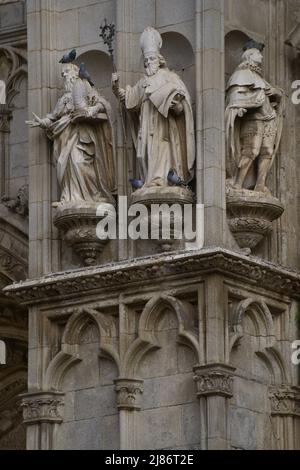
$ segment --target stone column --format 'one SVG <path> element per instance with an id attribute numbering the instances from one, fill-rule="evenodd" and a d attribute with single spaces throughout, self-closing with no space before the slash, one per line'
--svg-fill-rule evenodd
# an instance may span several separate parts
<path id="1" fill-rule="evenodd" d="M 275 446 L 276 444 L 275 450 L 294 450 L 299 448 L 299 443 L 296 442 L 296 428 L 297 422 L 300 418 L 300 391 L 299 387 L 291 387 L 283 385 L 281 386 L 277 386 L 271 387 L 269 396 L 271 404 L 271 413 L 273 426 L 274 436 L 276 440 Z"/>
<path id="2" fill-rule="evenodd" d="M 116 38 L 117 68 L 120 78 L 120 86 L 133 83 L 133 65 L 134 50 L 132 26 L 134 11 L 138 6 L 134 0 L 118 0 L 116 3 Z M 118 192 L 119 196 L 128 195 L 128 179 L 133 176 L 133 157 L 131 140 L 130 136 L 130 132 L 127 121 L 126 113 L 122 110 L 124 119 L 123 123 L 120 114 L 122 107 L 119 103 L 118 123 L 117 130 L 117 151 L 118 173 Z M 128 258 L 133 249 L 133 243 L 126 240 L 119 240 L 119 260 Z M 122 213 L 119 213 L 119 223 L 127 227 L 127 222 L 122 219 Z"/>
<path id="3" fill-rule="evenodd" d="M 1 157 L 0 164 L 0 198 L 8 194 L 7 189 L 6 178 L 8 173 L 7 169 L 9 154 L 9 141 L 10 125 L 10 121 L 12 118 L 12 113 L 10 109 L 5 105 L 0 105 L 0 153 Z"/>
<path id="4" fill-rule="evenodd" d="M 203 366 L 198 365 L 194 367 L 195 376 L 194 377 L 197 389 L 197 393 L 200 403 L 200 408 L 201 434 L 200 439 L 202 450 L 212 450 L 229 449 L 230 445 L 230 438 L 228 414 L 228 400 L 233 396 L 233 379 L 232 375 L 235 369 L 225 364 L 211 364 Z"/>
<path id="5" fill-rule="evenodd" d="M 115 390 L 117 394 L 117 406 L 119 410 L 120 428 L 120 450 L 127 450 L 136 449 L 135 442 L 135 418 L 136 412 L 141 409 L 141 405 L 140 400 L 143 393 L 143 380 L 122 378 L 115 380 Z"/>
<path id="6" fill-rule="evenodd" d="M 224 83 L 225 79 L 224 62 L 224 0 L 196 0 L 196 12 L 195 16 L 196 26 L 196 49 L 195 53 L 196 65 L 196 93 L 197 107 L 196 111 L 197 179 L 197 187 L 198 203 L 205 204 L 205 246 L 225 246 L 227 226 L 226 221 L 225 172 L 225 139 L 224 128 L 225 96 Z"/>
<path id="7" fill-rule="evenodd" d="M 21 396 L 22 400 L 21 405 L 23 409 L 23 420 L 27 427 L 27 450 L 49 450 L 53 449 L 55 426 L 62 423 L 61 409 L 64 404 L 64 393 L 51 391 L 49 392 L 37 392 L 25 394 Z"/>
<path id="8" fill-rule="evenodd" d="M 56 189 L 56 173 L 53 163 L 49 143 L 45 134 L 38 129 L 30 129 L 29 134 L 29 198 L 30 208 L 29 273 L 29 277 L 37 277 L 43 274 L 59 270 L 59 250 L 60 244 L 56 230 L 52 223 L 52 199 L 57 197 L 51 193 Z M 29 90 L 28 99 L 28 109 L 41 116 L 45 116 L 55 106 L 57 99 L 57 89 L 58 65 L 56 48 L 58 35 L 57 24 L 56 0 L 27 0 L 28 47 L 28 62 L 29 66 L 28 83 Z"/>

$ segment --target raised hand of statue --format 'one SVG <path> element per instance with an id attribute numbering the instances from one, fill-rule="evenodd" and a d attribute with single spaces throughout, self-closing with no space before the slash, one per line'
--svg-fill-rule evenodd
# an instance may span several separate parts
<path id="1" fill-rule="evenodd" d="M 119 88 L 119 77 L 118 72 L 117 74 L 116 72 L 112 74 L 112 88 L 114 92 L 118 92 Z"/>
<path id="2" fill-rule="evenodd" d="M 25 122 L 30 128 L 41 127 L 45 127 L 45 125 L 44 120 L 40 118 L 34 113 L 32 113 L 34 117 L 34 119 L 33 120 L 25 121 Z"/>
<path id="3" fill-rule="evenodd" d="M 124 89 L 120 88 L 119 83 L 119 77 L 118 73 L 113 73 L 112 76 L 112 89 L 115 95 L 119 98 L 121 102 L 125 102 L 125 95 L 126 93 Z"/>

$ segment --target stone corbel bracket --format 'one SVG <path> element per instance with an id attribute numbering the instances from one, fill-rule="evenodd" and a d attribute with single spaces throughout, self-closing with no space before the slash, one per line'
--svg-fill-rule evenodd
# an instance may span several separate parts
<path id="1" fill-rule="evenodd" d="M 34 425 L 44 423 L 60 424 L 63 420 L 62 415 L 62 408 L 64 405 L 64 393 L 51 391 L 52 392 L 40 392 L 24 394 L 20 396 L 21 400 L 21 406 L 23 409 L 23 417 L 24 423 L 30 425 L 30 424 Z"/>
<path id="2" fill-rule="evenodd" d="M 283 417 L 287 416 L 300 417 L 300 388 L 290 386 L 283 385 L 279 386 L 270 387 L 269 396 L 271 404 L 271 412 L 272 416 L 279 416 Z"/>
<path id="3" fill-rule="evenodd" d="M 231 398 L 233 395 L 233 375 L 235 368 L 225 364 L 211 364 L 203 366 L 198 365 L 194 367 L 194 380 L 196 384 L 197 388 L 197 394 L 198 398 L 210 396 L 221 396 L 227 398 Z"/>
<path id="4" fill-rule="evenodd" d="M 115 390 L 117 394 L 117 406 L 119 410 L 127 410 L 132 411 L 141 409 L 141 398 L 144 390 L 143 387 L 143 380 L 135 379 L 131 379 L 121 378 L 116 380 L 115 381 Z"/>

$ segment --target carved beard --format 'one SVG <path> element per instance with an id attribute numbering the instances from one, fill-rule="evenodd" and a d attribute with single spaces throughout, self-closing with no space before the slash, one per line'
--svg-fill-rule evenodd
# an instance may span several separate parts
<path id="1" fill-rule="evenodd" d="M 75 77 L 67 77 L 66 76 L 64 85 L 65 87 L 65 91 L 70 93 L 71 91 L 72 93 L 73 86 L 75 79 Z"/>
<path id="2" fill-rule="evenodd" d="M 153 64 L 150 64 L 146 67 L 145 68 L 146 73 L 148 76 L 152 76 L 156 74 L 157 73 L 159 69 L 159 65 L 155 64 L 151 63 Z"/>

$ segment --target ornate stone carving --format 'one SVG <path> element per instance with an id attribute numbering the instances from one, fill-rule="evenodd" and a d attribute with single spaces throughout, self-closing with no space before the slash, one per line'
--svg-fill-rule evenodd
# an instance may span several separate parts
<path id="1" fill-rule="evenodd" d="M 99 263 L 99 258 L 108 240 L 102 240 L 97 237 L 96 228 L 101 219 L 102 218 L 96 215 L 99 204 L 91 204 L 79 205 L 67 207 L 66 205 L 58 206 L 54 219 L 54 223 L 64 234 L 64 239 L 74 250 L 79 256 L 85 265 L 88 266 L 94 265 Z M 114 217 L 116 212 L 111 211 Z"/>
<path id="2" fill-rule="evenodd" d="M 273 230 L 272 222 L 280 217 L 285 209 L 278 199 L 271 197 L 267 197 L 263 194 L 259 194 L 252 191 L 244 190 L 238 191 L 228 187 L 227 192 L 227 212 L 229 227 L 241 249 L 245 248 L 254 249 L 263 239 L 267 235 Z"/>
<path id="3" fill-rule="evenodd" d="M 269 396 L 271 403 L 271 412 L 273 416 L 300 416 L 300 389 L 297 387 L 291 387 L 284 385 L 280 386 L 275 386 L 270 388 Z"/>
<path id="4" fill-rule="evenodd" d="M 191 101 L 187 88 L 177 75 L 166 67 L 166 62 L 160 53 L 162 45 L 162 39 L 158 31 L 148 26 L 142 34 L 140 43 L 143 54 L 145 71 L 144 77 L 133 87 L 128 86 L 125 90 L 119 87 L 119 81 L 118 74 L 113 74 L 112 81 L 114 91 L 131 115 L 131 119 L 133 139 L 136 150 L 139 170 L 139 177 L 144 184 L 143 188 L 139 190 L 141 194 L 146 187 L 158 191 L 162 188 L 171 186 L 167 176 L 172 168 L 183 182 L 188 182 L 192 179 L 195 156 L 194 122 Z"/>
<path id="5" fill-rule="evenodd" d="M 195 374 L 194 378 L 197 388 L 197 395 L 199 398 L 203 396 L 223 396 L 229 398 L 233 396 L 233 379 L 232 375 L 235 369 L 227 365 L 219 364 L 210 364 L 205 366 L 195 366 L 194 369 Z"/>
<path id="6" fill-rule="evenodd" d="M 143 393 L 143 380 L 133 379 L 124 379 L 123 378 L 115 380 L 115 388 L 117 395 L 117 405 L 118 409 L 123 410 L 140 410 L 141 408 L 140 400 Z"/>
<path id="7" fill-rule="evenodd" d="M 96 225 L 101 219 L 96 217 L 96 208 L 102 204 L 116 204 L 112 195 L 116 189 L 115 150 L 111 114 L 111 105 L 89 83 L 86 79 L 80 78 L 80 72 L 75 64 L 63 64 L 62 75 L 65 87 L 65 93 L 59 100 L 53 112 L 42 119 L 35 115 L 33 121 L 26 121 L 30 127 L 40 127 L 46 130 L 48 138 L 54 142 L 53 147 L 54 160 L 57 164 L 57 173 L 61 191 L 60 203 L 55 203 L 57 210 L 54 222 L 57 227 L 65 232 L 66 239 L 84 261 L 88 265 L 95 263 L 104 246 L 104 241 L 97 238 L 96 233 Z"/>
<path id="8" fill-rule="evenodd" d="M 28 215 L 28 205 L 29 193 L 28 195 L 29 188 L 27 184 L 21 187 L 18 191 L 16 199 L 10 199 L 9 197 L 5 196 L 2 197 L 2 201 L 3 205 L 12 211 L 16 213 L 25 217 Z"/>
<path id="9" fill-rule="evenodd" d="M 221 273 L 231 278 L 251 282 L 252 286 L 262 286 L 272 292 L 280 293 L 293 298 L 300 298 L 300 276 L 297 272 L 265 261 L 217 248 L 186 253 L 181 253 L 173 255 L 161 255 L 139 260 L 138 264 L 130 262 L 116 263 L 112 265 L 77 271 L 64 274 L 48 275 L 36 281 L 30 280 L 4 288 L 6 293 L 24 303 L 35 303 L 69 295 L 77 296 L 79 291 L 83 293 L 86 291 L 90 292 L 107 288 L 117 290 L 126 286 L 133 285 L 141 286 L 142 283 L 159 282 L 173 276 L 186 277 L 189 273 L 189 277 L 202 275 L 210 272 Z"/>
<path id="10" fill-rule="evenodd" d="M 150 215 L 151 213 L 151 208 L 153 204 L 162 205 L 167 204 L 170 208 L 175 204 L 180 206 L 183 214 L 183 208 L 185 204 L 193 204 L 193 194 L 191 190 L 181 187 L 173 187 L 162 187 L 158 189 L 154 187 L 147 188 L 143 188 L 134 192 L 131 199 L 131 204 L 142 204 L 147 207 L 149 216 L 145 222 L 149 227 L 153 227 L 154 221 L 154 217 Z M 159 230 L 159 238 L 157 242 L 162 252 L 173 251 L 177 249 L 182 249 L 182 240 L 180 240 L 181 236 L 184 232 L 184 228 L 182 225 L 179 229 L 179 236 L 176 236 L 176 219 L 175 221 L 176 214 L 170 212 L 166 217 L 166 226 L 170 228 L 170 238 L 162 238 L 162 230 L 164 222 L 163 218 L 164 215 L 157 221 Z"/>
<path id="11" fill-rule="evenodd" d="M 5 105 L 0 105 L 0 132 L 3 133 L 9 133 L 10 131 L 10 122 L 12 118 L 12 111 Z"/>
<path id="12" fill-rule="evenodd" d="M 51 423 L 61 423 L 63 419 L 61 415 L 61 408 L 64 404 L 64 393 L 58 392 L 39 392 L 35 393 L 31 393 L 25 394 L 21 396 L 22 399 L 21 406 L 23 409 L 23 415 L 24 423 L 28 424 Z"/>

